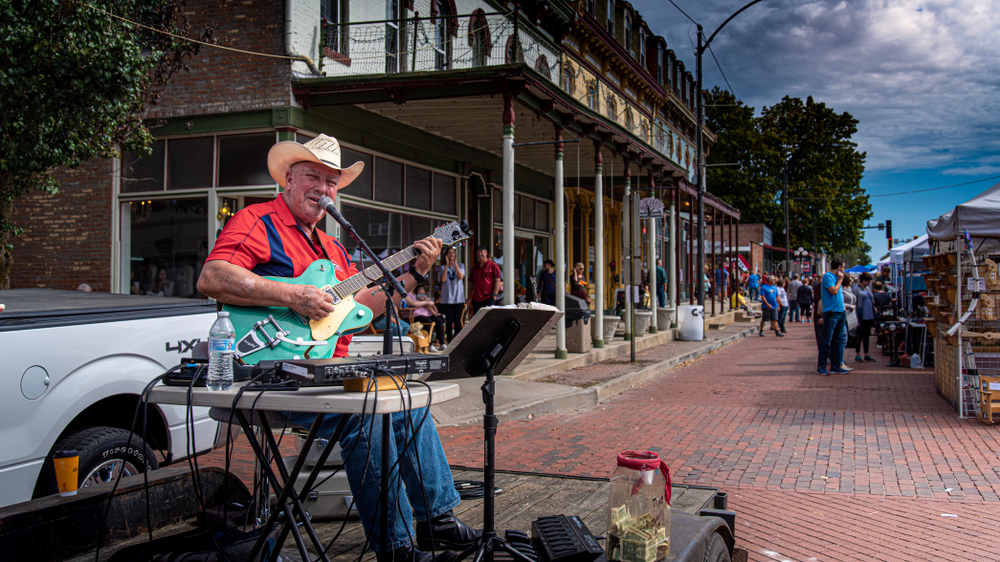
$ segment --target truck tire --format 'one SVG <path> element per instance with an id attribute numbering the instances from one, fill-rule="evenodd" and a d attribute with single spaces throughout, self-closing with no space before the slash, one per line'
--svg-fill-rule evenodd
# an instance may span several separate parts
<path id="1" fill-rule="evenodd" d="M 98 426 L 80 429 L 60 439 L 46 458 L 40 474 L 34 497 L 40 497 L 59 493 L 52 458 L 56 451 L 71 449 L 79 452 L 79 487 L 81 488 L 108 481 L 114 481 L 122 469 L 129 476 L 158 468 L 158 462 L 152 451 L 138 435 L 132 435 L 129 441 L 130 431 L 119 428 Z"/>
<path id="2" fill-rule="evenodd" d="M 726 542 L 718 532 L 714 532 L 709 539 L 704 558 L 704 562 L 731 562 L 731 557 Z"/>

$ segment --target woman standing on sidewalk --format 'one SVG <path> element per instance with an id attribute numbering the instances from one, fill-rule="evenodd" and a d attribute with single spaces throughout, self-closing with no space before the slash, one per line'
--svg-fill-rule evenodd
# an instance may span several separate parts
<path id="1" fill-rule="evenodd" d="M 869 352 L 869 343 L 871 330 L 874 326 L 876 317 L 873 293 L 868 287 L 874 277 L 868 272 L 863 272 L 859 278 L 859 283 L 853 286 L 851 290 L 856 298 L 856 312 L 858 320 L 857 334 L 856 355 L 855 362 L 876 362 Z M 861 351 L 863 344 L 865 355 L 862 360 Z"/>
<path id="2" fill-rule="evenodd" d="M 797 299 L 796 300 L 804 322 L 811 322 L 812 311 L 813 289 L 811 279 L 806 278 L 806 282 L 800 285 L 795 295 L 789 295 Z"/>
<path id="3" fill-rule="evenodd" d="M 441 310 L 445 319 L 445 327 L 448 343 L 452 342 L 455 336 L 462 328 L 461 319 L 466 301 L 465 286 L 465 265 L 457 262 L 457 252 L 454 246 L 450 246 L 444 254 L 444 264 L 439 267 L 440 290 L 441 296 Z"/>
<path id="4" fill-rule="evenodd" d="M 787 291 L 788 283 L 787 278 L 781 277 L 777 284 L 777 290 L 779 305 L 778 315 L 779 315 L 778 323 L 781 333 L 787 333 L 785 327 L 785 322 L 788 312 L 790 303 Z"/>

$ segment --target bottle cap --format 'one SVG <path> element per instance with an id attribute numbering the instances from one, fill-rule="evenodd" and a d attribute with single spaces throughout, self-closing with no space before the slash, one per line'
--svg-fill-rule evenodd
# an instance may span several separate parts
<path id="1" fill-rule="evenodd" d="M 219 311 L 218 313 L 218 317 L 228 317 L 229 315 L 228 311 Z"/>

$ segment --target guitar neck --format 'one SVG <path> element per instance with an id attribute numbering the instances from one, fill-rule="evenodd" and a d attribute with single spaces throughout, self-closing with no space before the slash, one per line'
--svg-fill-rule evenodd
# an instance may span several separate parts
<path id="1" fill-rule="evenodd" d="M 383 277 L 382 271 L 378 264 L 373 264 L 362 271 L 337 284 L 334 289 L 342 299 L 350 296 Z M 396 253 L 381 262 L 388 270 L 392 271 L 412 261 L 418 256 L 418 252 L 411 246 L 401 251 Z"/>

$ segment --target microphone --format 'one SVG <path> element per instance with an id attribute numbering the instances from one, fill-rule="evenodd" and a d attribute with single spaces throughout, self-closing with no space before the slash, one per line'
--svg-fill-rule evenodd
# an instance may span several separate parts
<path id="1" fill-rule="evenodd" d="M 375 262 L 390 285 L 401 297 L 405 298 L 407 294 L 404 287 L 391 272 L 386 267 L 377 256 L 370 248 L 364 240 L 360 238 L 355 229 L 346 219 L 341 213 L 329 196 L 320 197 L 318 204 L 332 217 L 338 222 L 345 231 L 371 259 Z"/>
<path id="2" fill-rule="evenodd" d="M 353 228 L 343 216 L 335 205 L 333 200 L 329 196 L 325 196 L 319 199 L 319 205 L 343 227 L 349 230 L 353 230 Z"/>

